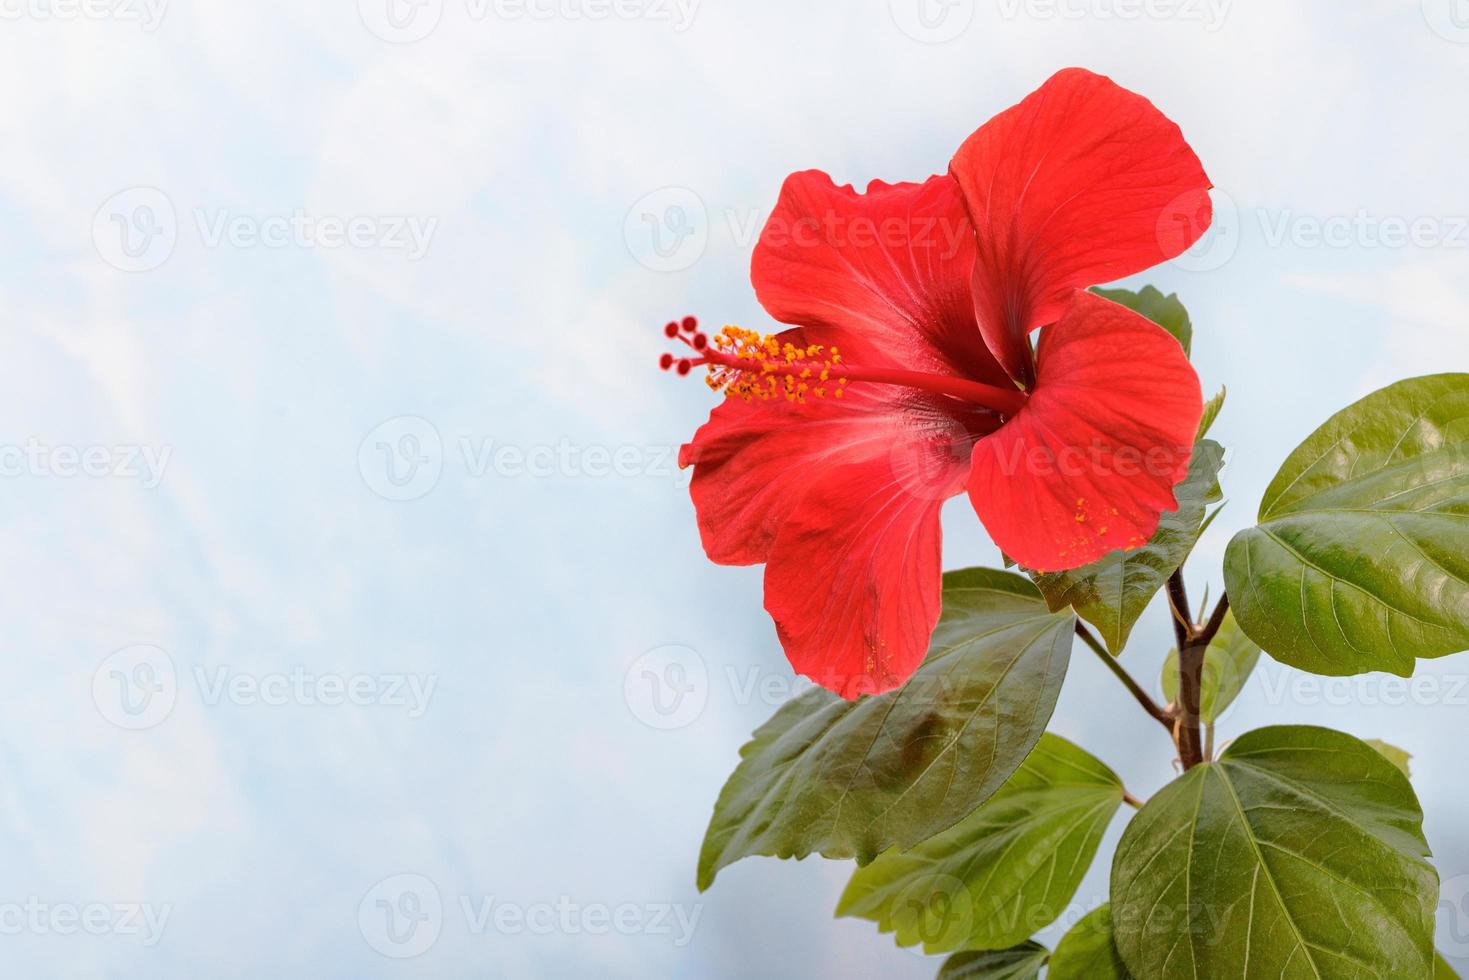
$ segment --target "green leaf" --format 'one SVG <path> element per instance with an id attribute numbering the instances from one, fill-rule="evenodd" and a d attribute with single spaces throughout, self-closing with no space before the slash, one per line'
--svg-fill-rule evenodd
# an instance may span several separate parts
<path id="1" fill-rule="evenodd" d="M 1455 970 L 1450 965 L 1441 953 L 1435 953 L 1433 975 L 1432 973 L 1433 980 L 1460 980 L 1459 976 Z"/>
<path id="2" fill-rule="evenodd" d="M 1403 774 L 1411 779 L 1411 754 L 1404 750 L 1378 739 L 1366 739 L 1366 743 L 1380 753 L 1396 766 Z"/>
<path id="3" fill-rule="evenodd" d="M 1239 627 L 1231 612 L 1227 614 L 1219 631 L 1211 642 L 1205 654 L 1201 691 L 1200 717 L 1207 724 L 1214 724 L 1241 692 L 1256 666 L 1261 650 Z M 1178 675 L 1179 655 L 1177 649 L 1171 649 L 1165 662 L 1161 684 L 1166 701 L 1177 703 L 1179 680 Z"/>
<path id="4" fill-rule="evenodd" d="M 1325 980 L 1429 976 L 1438 882 L 1421 829 L 1422 812 L 1407 778 L 1370 746 L 1344 733 L 1309 727 L 1273 727 L 1252 732 L 1235 741 L 1217 763 L 1199 765 L 1155 795 L 1129 825 L 1118 847 L 1112 870 L 1112 914 L 1118 950 L 1132 974 L 1141 977 L 1253 978 Z"/>
<path id="5" fill-rule="evenodd" d="M 1114 551 L 1093 564 L 1069 571 L 1031 575 L 1053 611 L 1072 605 L 1083 619 L 1096 626 L 1112 655 L 1120 655 L 1135 623 L 1172 573 L 1183 564 L 1197 541 L 1207 504 L 1221 498 L 1217 480 L 1223 460 L 1223 448 L 1210 440 L 1197 444 L 1187 477 L 1175 490 L 1179 508 L 1162 516 L 1158 530 L 1146 546 L 1130 551 Z"/>
<path id="6" fill-rule="evenodd" d="M 1410 677 L 1419 658 L 1441 657 L 1469 648 L 1469 374 L 1445 374 L 1406 381 L 1378 391 L 1333 417 L 1290 456 L 1266 492 L 1257 526 L 1239 533 L 1228 547 L 1225 566 L 1227 589 L 1242 628 L 1278 661 L 1319 674 L 1340 676 L 1381 670 Z"/>
<path id="7" fill-rule="evenodd" d="M 1186 354 L 1191 354 L 1192 328 L 1188 313 L 1175 294 L 1165 295 L 1153 286 L 1149 285 L 1136 292 L 1126 289 L 1092 288 L 1092 292 L 1106 299 L 1124 306 L 1146 317 L 1165 329 L 1177 339 L 1183 347 Z"/>
<path id="8" fill-rule="evenodd" d="M 975 951 L 959 953 L 947 958 L 937 976 L 938 980 L 1035 980 L 1046 961 L 1048 952 L 1044 946 L 1029 941 L 1012 948 L 998 951 Z"/>
<path id="9" fill-rule="evenodd" d="M 967 949 L 999 949 L 1018 943 L 1061 916 L 1092 862 L 1101 839 L 1123 800 L 1123 784 L 1108 767 L 1064 738 L 1047 733 L 1018 770 L 990 800 L 952 828 L 908 850 L 890 849 L 854 874 L 839 903 L 836 914 L 874 920 L 883 932 L 894 932 L 899 947 L 921 944 L 931 954 Z"/>
<path id="10" fill-rule="evenodd" d="M 1204 439 L 1222 411 L 1227 395 L 1227 388 L 1222 387 L 1220 391 L 1205 404 L 1204 411 L 1197 434 L 1196 440 Z"/>
<path id="11" fill-rule="evenodd" d="M 1051 958 L 1047 980 L 1130 980 L 1130 975 L 1115 948 L 1110 906 L 1104 904 L 1078 921 L 1059 942 Z"/>
<path id="12" fill-rule="evenodd" d="M 990 797 L 1019 767 L 1040 738 L 1053 711 L 1068 663 L 1075 624 L 1073 615 L 1050 613 L 1034 586 L 1021 576 L 985 568 L 946 573 L 942 612 L 926 660 L 902 689 L 850 702 L 814 688 L 782 707 L 741 750 L 742 760 L 726 784 L 716 804 L 699 859 L 698 888 L 707 889 L 720 869 L 746 856 L 759 855 L 802 858 L 814 852 L 833 858 L 855 857 L 863 865 L 890 846 L 910 847 L 952 826 Z"/>

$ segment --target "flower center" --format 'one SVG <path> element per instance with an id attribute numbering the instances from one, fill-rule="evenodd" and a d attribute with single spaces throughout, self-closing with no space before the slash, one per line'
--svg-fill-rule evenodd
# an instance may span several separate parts
<path id="1" fill-rule="evenodd" d="M 686 317 L 680 322 L 669 322 L 664 329 L 665 337 L 687 344 L 694 356 L 676 357 L 668 352 L 661 356 L 660 367 L 685 375 L 698 366 L 708 367 L 706 382 L 711 389 L 748 400 L 781 398 L 802 404 L 810 397 L 842 397 L 848 384 L 860 382 L 902 386 L 964 401 L 990 409 L 1005 417 L 1014 416 L 1029 398 L 1019 389 L 1007 389 L 955 376 L 883 367 L 868 367 L 845 362 L 838 348 L 814 344 L 805 347 L 735 326 L 726 326 L 712 338 L 700 331 L 695 317 Z"/>

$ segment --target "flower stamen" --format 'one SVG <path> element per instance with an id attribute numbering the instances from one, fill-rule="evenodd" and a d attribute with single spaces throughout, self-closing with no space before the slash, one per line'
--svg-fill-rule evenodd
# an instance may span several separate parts
<path id="1" fill-rule="evenodd" d="M 802 345 L 728 324 L 712 338 L 699 331 L 694 317 L 687 317 L 681 323 L 671 322 L 665 327 L 665 336 L 682 341 L 700 356 L 676 359 L 665 353 L 659 363 L 666 370 L 676 364 L 679 374 L 686 375 L 693 367 L 708 366 L 706 384 L 713 390 L 750 401 L 780 398 L 803 404 L 809 397 L 841 399 L 850 382 L 865 382 L 909 387 L 979 405 L 1004 416 L 1012 416 L 1026 404 L 1028 395 L 1017 389 L 1006 389 L 955 376 L 879 367 L 864 367 L 845 363 L 839 349 L 818 344 Z"/>

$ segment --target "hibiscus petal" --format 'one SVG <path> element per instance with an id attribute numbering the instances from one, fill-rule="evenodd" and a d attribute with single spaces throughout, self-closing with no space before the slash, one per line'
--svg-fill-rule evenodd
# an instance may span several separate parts
<path id="1" fill-rule="evenodd" d="M 847 700 L 900 687 L 922 662 L 941 609 L 941 500 L 937 495 L 912 494 L 895 482 L 885 461 L 871 461 L 843 467 L 810 493 L 784 523 L 769 555 L 765 578 L 765 605 L 775 622 L 785 652 L 795 670 Z M 957 493 L 964 483 L 961 474 L 952 484 Z"/>
<path id="2" fill-rule="evenodd" d="M 1208 177 L 1178 127 L 1146 99 L 1086 70 L 1070 69 L 1059 72 L 1019 104 L 993 118 L 965 141 L 949 165 L 960 185 L 978 234 L 978 253 L 972 280 L 978 321 L 989 347 L 1014 378 L 1028 384 L 1032 378 L 1027 333 L 1059 318 L 1073 289 L 1109 282 L 1142 271 L 1182 253 L 1202 236 L 1212 220 Z"/>
<path id="3" fill-rule="evenodd" d="M 973 230 L 955 180 L 944 174 L 920 184 L 872 182 L 864 195 L 847 186 L 838 187 L 821 171 L 804 171 L 789 176 L 752 256 L 751 277 L 759 300 L 776 320 L 810 328 L 819 342 L 839 345 L 850 361 L 901 365 L 912 370 L 960 374 L 986 383 L 1013 386 L 979 335 L 969 288 L 975 253 Z"/>
<path id="4" fill-rule="evenodd" d="M 898 686 L 922 661 L 938 612 L 941 573 L 939 512 L 945 500 L 963 491 L 974 441 L 996 426 L 992 415 L 966 412 L 956 403 L 881 385 L 855 385 L 842 400 L 724 402 L 681 453 L 680 464 L 695 466 L 691 488 L 704 545 L 711 559 L 726 564 L 767 563 L 764 595 L 787 655 L 796 670 L 846 698 Z"/>
<path id="5" fill-rule="evenodd" d="M 1143 316 L 1092 294 L 1077 290 L 1060 321 L 1046 328 L 1040 336 L 1036 384 L 1027 406 L 975 447 L 968 489 L 973 506 L 997 545 L 1019 564 L 1040 572 L 1058 571 L 1088 564 L 1115 550 L 1139 548 L 1155 533 L 1162 513 L 1177 509 L 1174 488 L 1186 475 L 1203 404 L 1199 380 L 1177 340 Z"/>

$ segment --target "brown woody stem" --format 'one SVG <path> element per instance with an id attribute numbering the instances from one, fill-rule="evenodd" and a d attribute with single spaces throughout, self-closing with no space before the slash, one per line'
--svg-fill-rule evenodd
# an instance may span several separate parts
<path id="1" fill-rule="evenodd" d="M 1179 692 L 1177 725 L 1174 734 L 1180 761 L 1186 771 L 1209 759 L 1213 746 L 1205 744 L 1201 723 L 1201 704 L 1203 671 L 1208 647 L 1221 628 L 1229 607 L 1227 594 L 1222 596 L 1208 622 L 1201 626 L 1174 618 L 1179 642 Z M 1170 600 L 1179 608 L 1188 609 L 1181 573 L 1176 571 L 1170 581 Z"/>

